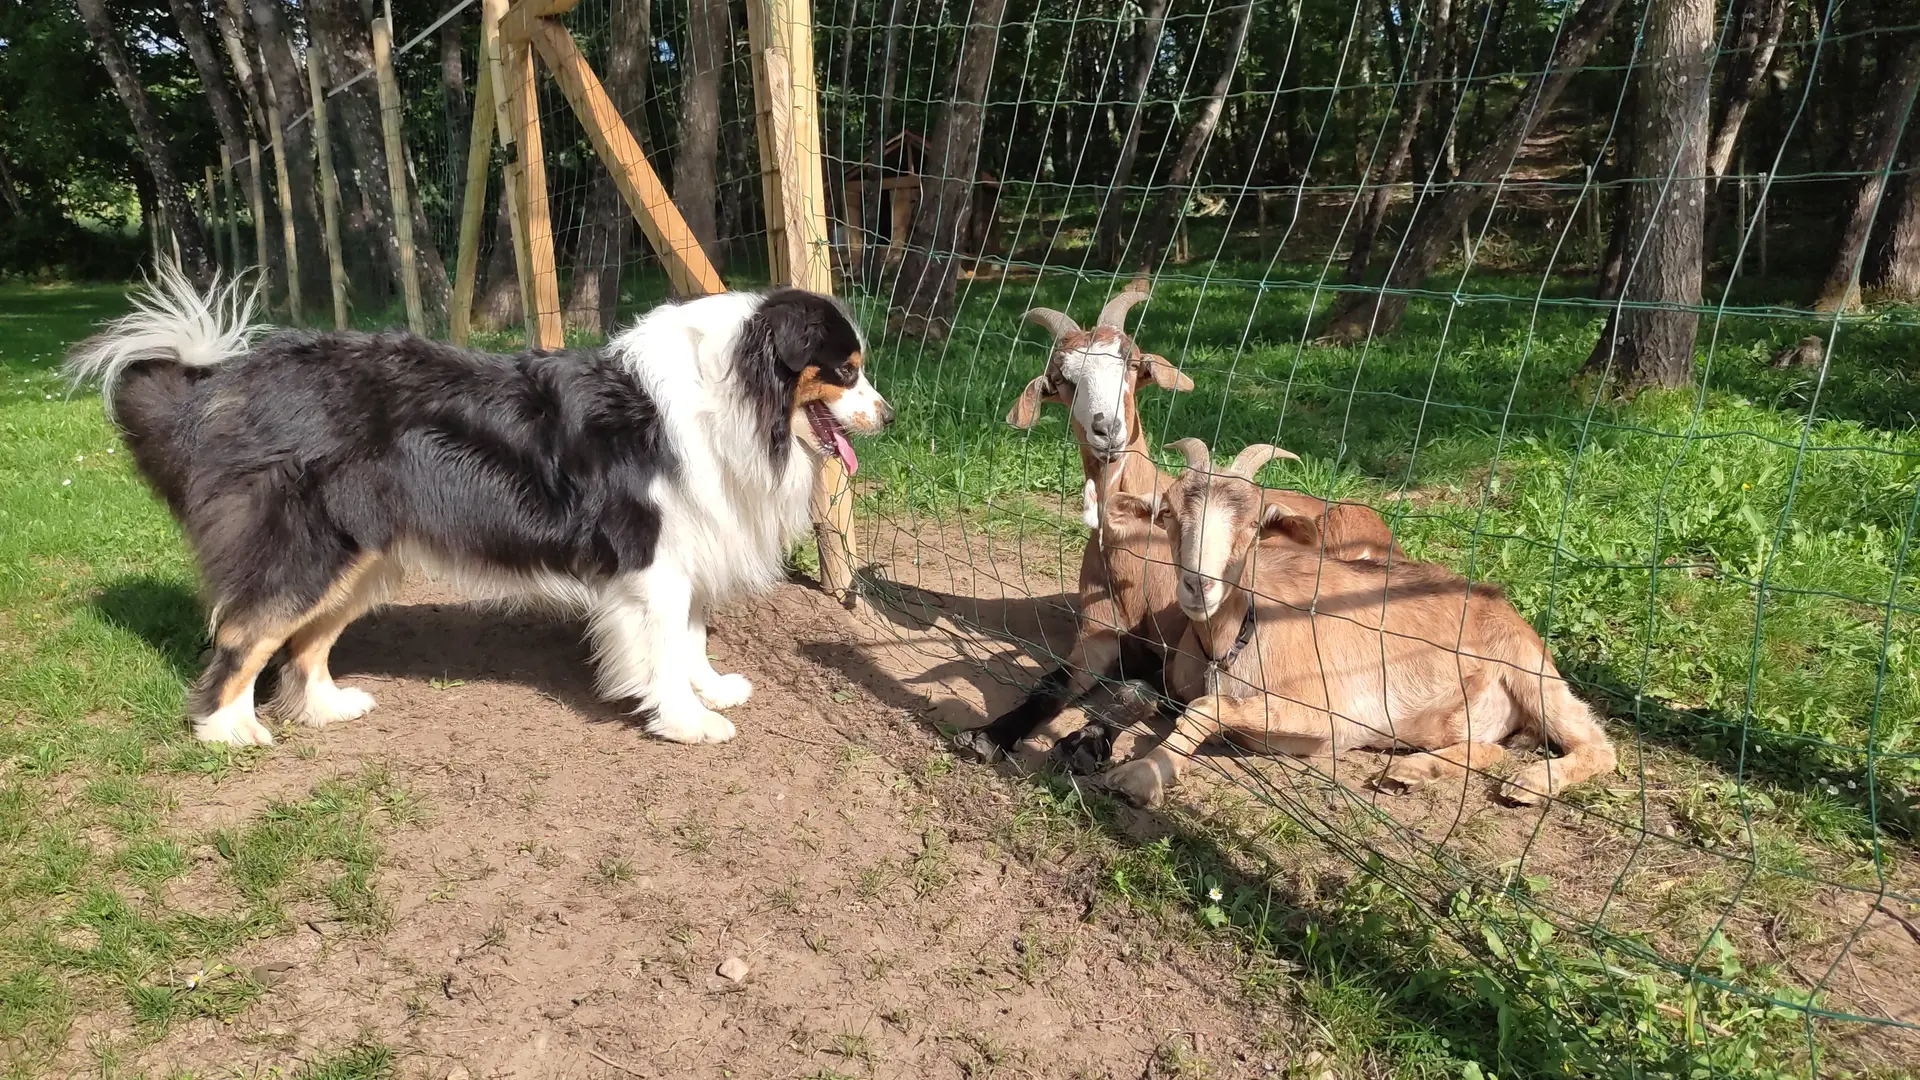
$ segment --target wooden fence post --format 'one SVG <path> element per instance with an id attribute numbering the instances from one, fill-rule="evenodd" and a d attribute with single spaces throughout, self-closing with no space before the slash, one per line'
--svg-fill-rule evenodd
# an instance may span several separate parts
<path id="1" fill-rule="evenodd" d="M 558 291 L 556 263 L 553 246 L 543 144 L 538 109 L 537 82 L 531 41 L 512 43 L 508 53 L 508 83 L 510 104 L 521 154 L 524 199 L 522 206 L 530 265 L 529 273 L 534 305 L 534 334 L 531 347 L 556 350 L 564 345 L 564 329 Z"/>
<path id="2" fill-rule="evenodd" d="M 747 0 L 769 244 L 769 262 L 775 280 L 823 293 L 832 293 L 830 256 L 809 0 Z M 823 460 L 812 497 L 822 585 L 851 607 L 859 601 L 852 582 L 857 559 L 851 488 L 843 465 L 836 456 Z"/>
<path id="3" fill-rule="evenodd" d="M 250 180 L 250 208 L 253 219 L 255 238 L 255 263 L 262 275 L 262 290 L 264 295 L 267 283 L 266 277 L 268 260 L 267 243 L 267 231 L 263 190 L 261 153 L 257 138 L 249 138 Z"/>
<path id="4" fill-rule="evenodd" d="M 472 307 L 477 275 L 480 236 L 484 215 L 493 132 L 495 127 L 493 82 L 490 67 L 483 61 L 478 67 L 472 111 L 472 120 L 459 234 L 457 262 L 449 312 L 449 337 L 454 344 L 465 346 L 470 340 Z"/>
<path id="5" fill-rule="evenodd" d="M 381 120 L 387 160 L 395 233 L 400 256 L 402 285 L 410 329 L 418 335 L 427 332 L 417 265 L 406 157 L 401 128 L 404 110 L 391 60 L 391 28 L 385 16 L 372 19 L 373 51 Z"/>
<path id="6" fill-rule="evenodd" d="M 483 0 L 481 27 L 484 58 L 492 85 L 495 127 L 505 157 L 504 178 L 516 266 L 526 327 L 527 344 L 531 347 L 538 342 L 538 321 L 533 298 L 530 257 L 523 206 L 525 198 L 524 163 L 511 109 L 512 88 L 507 75 L 506 46 L 501 37 L 500 24 L 507 11 L 509 0 Z"/>
<path id="7" fill-rule="evenodd" d="M 270 99 L 268 105 L 271 144 L 274 154 L 279 211 L 282 225 L 289 313 L 291 321 L 298 325 L 302 320 L 302 301 L 297 242 L 290 177 L 286 160 L 283 125 L 276 103 Z"/>
<path id="8" fill-rule="evenodd" d="M 226 219 L 229 248 L 232 254 L 232 271 L 236 276 L 241 273 L 246 263 L 240 244 L 238 216 L 238 210 L 233 181 L 233 165 L 230 152 L 224 143 L 220 149 L 222 181 L 227 212 Z"/>
<path id="9" fill-rule="evenodd" d="M 345 275 L 339 225 L 340 196 L 331 153 L 324 81 L 319 53 L 310 47 L 307 56 L 312 113 L 312 129 L 321 181 L 324 224 L 324 237 L 327 253 L 335 330 L 347 329 L 349 318 Z"/>

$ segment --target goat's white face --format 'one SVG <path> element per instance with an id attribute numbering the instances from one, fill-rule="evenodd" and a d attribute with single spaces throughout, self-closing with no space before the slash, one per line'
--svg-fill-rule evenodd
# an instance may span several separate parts
<path id="1" fill-rule="evenodd" d="M 1196 477 L 1184 480 L 1167 494 L 1168 521 L 1179 571 L 1176 592 L 1178 605 L 1193 620 L 1211 619 L 1224 601 L 1228 582 L 1238 582 L 1242 561 L 1253 540 L 1258 518 L 1258 493 L 1252 482 L 1228 477 Z"/>
<path id="2" fill-rule="evenodd" d="M 1120 458 L 1132 436 L 1129 426 L 1134 380 L 1130 351 L 1124 341 L 1096 339 L 1059 357 L 1060 384 L 1055 391 L 1066 399 L 1074 419 L 1085 434 L 1087 448 L 1101 459 L 1112 461 Z"/>

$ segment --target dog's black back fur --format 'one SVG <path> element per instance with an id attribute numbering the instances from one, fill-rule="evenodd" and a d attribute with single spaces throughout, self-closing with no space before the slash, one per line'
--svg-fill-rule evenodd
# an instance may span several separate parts
<path id="1" fill-rule="evenodd" d="M 653 401 L 621 360 L 598 351 L 534 352 L 494 356 L 403 334 L 282 332 L 247 353 L 206 369 L 147 359 L 128 367 L 112 405 L 137 464 L 186 528 L 216 603 L 244 610 L 263 605 L 299 610 L 316 601 L 357 556 L 405 541 L 511 572 L 548 571 L 591 582 L 647 567 L 653 560 L 663 521 L 648 487 L 679 467 Z M 793 289 L 767 295 L 736 342 L 736 378 L 768 434 L 767 452 L 780 464 L 790 452 L 790 409 L 799 373 L 813 365 L 825 381 L 848 386 L 859 376 L 846 361 L 861 345 L 848 313 L 831 299 Z"/>

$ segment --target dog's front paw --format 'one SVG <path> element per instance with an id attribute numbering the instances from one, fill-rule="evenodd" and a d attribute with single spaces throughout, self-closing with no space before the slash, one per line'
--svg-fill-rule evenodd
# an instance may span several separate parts
<path id="1" fill-rule="evenodd" d="M 1156 807 L 1164 801 L 1166 793 L 1176 782 L 1171 766 L 1149 755 L 1121 765 L 1103 775 L 1101 784 L 1136 806 L 1144 808 Z"/>
<path id="2" fill-rule="evenodd" d="M 739 674 L 726 674 L 696 683 L 693 688 L 696 695 L 708 708 L 718 710 L 735 707 L 749 700 L 753 691 L 752 683 L 744 676 Z"/>
<path id="3" fill-rule="evenodd" d="M 695 704 L 677 707 L 657 709 L 654 718 L 644 726 L 648 733 L 668 741 L 692 744 L 720 743 L 732 739 L 736 733 L 735 725 L 722 714 Z"/>
<path id="4" fill-rule="evenodd" d="M 271 746 L 274 742 L 273 733 L 256 717 L 251 702 L 244 698 L 193 722 L 194 736 L 201 741 L 243 746 Z"/>

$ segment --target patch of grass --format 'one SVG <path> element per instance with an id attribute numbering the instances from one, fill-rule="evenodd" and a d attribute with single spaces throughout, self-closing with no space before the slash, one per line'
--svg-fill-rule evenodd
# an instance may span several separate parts
<path id="1" fill-rule="evenodd" d="M 85 1014 L 140 1041 L 187 1017 L 233 1017 L 265 992 L 248 974 L 225 963 L 241 945 L 289 926 L 286 905 L 313 905 L 327 917 L 377 927 L 383 907 L 373 887 L 378 825 L 410 819 L 419 807 L 384 776 L 370 775 L 322 784 L 308 800 L 272 807 L 220 837 L 196 837 L 170 824 L 176 785 L 220 781 L 262 754 L 194 743 L 183 722 L 183 690 L 196 671 L 206 635 L 192 563 L 166 510 L 146 491 L 92 393 L 70 395 L 56 372 L 66 347 L 127 307 L 119 287 L 0 285 L 0 508 L 0 762 L 0 950 L 0 1075 L 39 1075 L 81 1066 L 65 1058 L 71 1024 Z M 193 879 L 199 859 L 208 859 L 206 880 Z M 127 1049 L 116 1042 L 99 1064 Z"/>
<path id="2" fill-rule="evenodd" d="M 303 1065 L 294 1074 L 294 1080 L 389 1080 L 398 1075 L 398 1055 L 392 1048 L 374 1040 L 361 1040 L 345 1048 Z"/>

